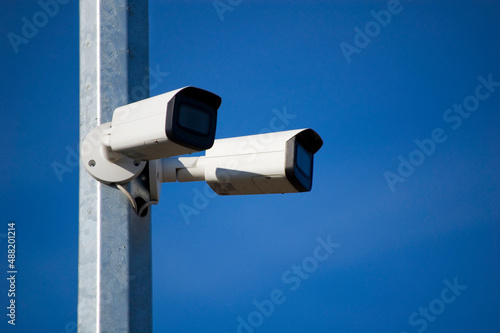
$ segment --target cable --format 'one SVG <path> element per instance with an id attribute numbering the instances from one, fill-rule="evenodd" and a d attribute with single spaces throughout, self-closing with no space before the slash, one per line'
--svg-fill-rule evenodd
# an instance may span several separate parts
<path id="1" fill-rule="evenodd" d="M 118 189 L 127 197 L 137 215 L 141 216 L 145 209 L 154 204 L 158 204 L 158 201 L 154 201 L 154 200 L 147 202 L 143 205 L 141 207 L 138 211 L 138 209 L 136 201 L 134 200 L 132 196 L 123 186 L 119 184 L 115 184 Z"/>
<path id="2" fill-rule="evenodd" d="M 131 195 L 123 186 L 119 184 L 115 184 L 118 189 L 127 197 L 131 204 L 135 212 L 137 213 L 137 204 L 136 202 Z"/>
<path id="3" fill-rule="evenodd" d="M 142 216 L 142 214 L 146 208 L 147 209 L 150 206 L 154 204 L 158 204 L 158 201 L 150 201 L 146 203 L 140 208 L 140 209 L 138 213 L 139 216 Z"/>

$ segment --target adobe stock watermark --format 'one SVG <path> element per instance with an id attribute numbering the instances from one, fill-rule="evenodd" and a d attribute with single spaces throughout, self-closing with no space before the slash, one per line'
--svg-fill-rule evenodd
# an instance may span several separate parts
<path id="1" fill-rule="evenodd" d="M 242 152 L 248 150 L 248 148 L 259 151 L 259 147 L 264 146 L 273 139 L 273 132 L 284 130 L 297 115 L 288 112 L 286 106 L 284 106 L 281 111 L 276 108 L 272 108 L 273 117 L 271 118 L 267 127 L 261 129 L 258 134 L 267 133 L 266 138 L 261 138 L 251 142 L 240 144 L 239 148 Z M 212 191 L 208 185 L 205 183 L 198 188 L 193 189 L 193 196 L 190 204 L 181 203 L 177 206 L 182 216 L 185 223 L 190 224 L 193 215 L 198 216 L 202 210 L 206 209 L 210 203 L 210 199 L 217 197 L 217 194 Z M 238 166 L 240 162 L 238 161 L 230 161 L 227 165 Z M 252 159 L 252 155 L 249 155 L 248 159 Z"/>
<path id="2" fill-rule="evenodd" d="M 135 86 L 131 89 L 131 95 L 134 100 L 140 100 L 146 98 L 148 94 L 148 89 L 156 89 L 161 82 L 171 74 L 168 72 L 162 72 L 158 63 L 153 70 L 153 68 L 147 68 L 147 74 L 139 85 Z M 51 163 L 51 166 L 60 183 L 63 182 L 65 174 L 70 173 L 79 166 L 78 144 L 73 147 L 68 144 L 65 148 L 66 152 L 64 163 L 56 160 Z M 93 138 L 97 141 L 101 138 Z M 132 111 L 133 107 L 128 110 Z"/>
<path id="3" fill-rule="evenodd" d="M 237 324 L 236 333 L 252 333 L 264 324 L 265 320 L 270 318 L 274 313 L 279 305 L 283 305 L 287 300 L 286 291 L 293 292 L 298 290 L 304 281 L 308 280 L 312 274 L 316 272 L 320 263 L 328 260 L 335 250 L 342 245 L 332 242 L 331 235 L 327 235 L 326 240 L 320 237 L 315 238 L 318 244 L 314 249 L 312 255 L 304 258 L 300 264 L 294 264 L 289 269 L 282 273 L 281 281 L 287 288 L 276 288 L 271 291 L 268 298 L 261 301 L 254 300 L 252 303 L 255 309 L 246 315 L 236 317 Z"/>
<path id="4" fill-rule="evenodd" d="M 9 221 L 6 228 L 7 232 L 8 243 L 5 249 L 7 250 L 7 269 L 6 274 L 9 287 L 6 293 L 9 299 L 7 308 L 7 323 L 14 326 L 16 325 L 16 321 L 17 307 L 19 302 L 17 294 L 16 296 L 17 289 L 16 285 L 18 274 L 18 267 L 16 259 L 16 254 L 19 247 L 16 248 L 16 221 Z"/>
<path id="5" fill-rule="evenodd" d="M 347 63 L 351 63 L 353 54 L 358 54 L 371 43 L 372 39 L 377 37 L 381 33 L 382 29 L 387 27 L 391 23 L 393 16 L 401 13 L 404 9 L 399 0 L 389 0 L 387 3 L 387 9 L 383 9 L 377 12 L 371 9 L 370 14 L 374 19 L 366 23 L 363 30 L 356 25 L 353 29 L 355 33 L 352 45 L 346 42 L 342 42 L 338 45 L 344 56 Z"/>
<path id="6" fill-rule="evenodd" d="M 384 177 L 391 192 L 395 192 L 397 183 L 403 183 L 411 176 L 415 173 L 417 167 L 421 166 L 427 159 L 434 154 L 439 144 L 444 143 L 448 138 L 448 136 L 443 128 L 438 127 L 432 130 L 429 137 L 421 140 L 417 139 L 414 142 L 416 148 L 406 156 L 400 155 L 398 157 L 399 164 L 395 172 L 388 171 L 384 172 Z M 443 121 L 450 126 L 452 130 L 456 131 L 460 128 L 465 120 L 470 118 L 471 114 L 477 111 L 480 106 L 480 102 L 486 101 L 496 90 L 500 86 L 500 82 L 494 81 L 491 73 L 486 78 L 481 75 L 477 77 L 479 84 L 474 88 L 474 93 L 465 97 L 462 103 L 454 103 L 452 108 L 445 110 L 442 116 Z"/>
<path id="7" fill-rule="evenodd" d="M 67 4 L 71 0 L 41 0 L 37 2 L 40 10 L 34 13 L 30 19 L 24 15 L 21 19 L 22 23 L 19 35 L 13 32 L 8 32 L 7 37 L 15 53 L 19 53 L 19 46 L 22 44 L 28 44 L 30 40 L 36 37 L 40 29 L 44 28 L 49 22 L 50 18 L 54 17 L 59 13 L 61 6 Z"/>
<path id="8" fill-rule="evenodd" d="M 236 7 L 240 5 L 243 1 L 244 0 L 214 0 L 212 4 L 221 22 L 225 21 L 224 20 L 224 13 L 227 12 L 233 12 Z"/>
<path id="9" fill-rule="evenodd" d="M 446 310 L 447 305 L 454 303 L 457 299 L 468 286 L 459 284 L 457 276 L 455 277 L 452 284 L 447 278 L 443 282 L 445 286 L 441 291 L 440 296 L 430 301 L 427 307 L 419 307 L 418 311 L 412 313 L 409 317 L 408 321 L 409 325 L 415 328 L 418 333 L 422 333 L 428 328 L 429 324 L 435 322 L 440 315 Z M 407 331 L 402 331 L 399 333 L 410 333 Z"/>

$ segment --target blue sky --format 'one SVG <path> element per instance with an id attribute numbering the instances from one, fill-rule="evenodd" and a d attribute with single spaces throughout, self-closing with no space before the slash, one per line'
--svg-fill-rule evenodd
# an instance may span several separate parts
<path id="1" fill-rule="evenodd" d="M 500 266 L 500 176 L 500 1 L 243 1 L 220 0 L 232 9 L 219 15 L 212 1 L 150 1 L 150 56 L 152 96 L 191 84 L 221 95 L 216 138 L 255 134 L 267 129 L 275 117 L 283 129 L 312 128 L 322 136 L 325 144 L 315 157 L 313 191 L 301 194 L 228 197 L 216 197 L 204 183 L 163 184 L 161 203 L 153 208 L 153 323 L 155 332 L 492 332 L 499 332 Z M 42 2 L 3 1 L 0 13 L 0 139 L 5 153 L 0 168 L 0 327 L 2 332 L 75 332 L 78 265 L 78 124 L 79 120 L 78 1 L 60 1 L 57 11 L 44 22 Z M 16 221 L 17 259 L 17 327 L 7 325 L 7 222 Z M 39 27 L 20 43 L 12 42 L 13 34 L 23 37 L 23 25 L 38 19 Z M 198 213 L 184 217 L 180 208 L 188 205 Z"/>

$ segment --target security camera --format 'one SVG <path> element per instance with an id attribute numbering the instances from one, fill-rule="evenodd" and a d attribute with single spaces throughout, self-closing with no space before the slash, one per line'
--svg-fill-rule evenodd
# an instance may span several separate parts
<path id="1" fill-rule="evenodd" d="M 142 172 L 145 166 L 145 161 L 186 154 L 209 149 L 214 142 L 217 120 L 217 111 L 221 103 L 221 97 L 202 89 L 193 87 L 186 87 L 116 108 L 113 114 L 112 121 L 97 127 L 87 135 L 82 146 L 82 156 L 83 164 L 92 176 L 103 183 L 115 183 L 122 184 L 130 181 Z"/>
<path id="2" fill-rule="evenodd" d="M 162 182 L 172 182 L 206 181 L 213 191 L 220 195 L 236 195 L 307 192 L 312 188 L 314 154 L 324 145 L 321 138 L 313 129 L 302 129 L 214 140 L 217 121 L 217 111 L 221 103 L 220 97 L 208 91 L 193 87 L 185 87 L 170 92 L 116 108 L 113 114 L 112 121 L 95 127 L 84 139 L 81 149 L 81 157 L 86 170 L 97 180 L 106 184 L 115 184 L 128 198 L 137 213 L 141 214 L 149 205 L 158 203 Z M 137 177 L 144 169 L 149 160 L 150 201 L 139 208 L 136 201 L 122 185 Z M 187 157 L 174 157 L 205 150 L 205 156 Z"/>
<path id="3" fill-rule="evenodd" d="M 138 160 L 150 160 L 186 154 L 207 149 L 213 146 L 217 121 L 217 111 L 221 103 L 220 97 L 208 91 L 193 87 L 186 87 L 120 107 L 114 111 L 109 139 L 109 145 L 113 152 L 121 153 Z"/>
<path id="4" fill-rule="evenodd" d="M 204 180 L 218 195 L 235 195 L 306 192 L 311 190 L 313 174 L 313 157 L 323 144 L 321 137 L 312 129 L 302 129 L 216 140 L 212 148 L 206 151 L 206 155 L 198 157 L 188 157 L 166 158 L 153 164 L 150 168 L 151 186 L 154 190 L 154 194 L 159 200 L 159 189 L 158 184 L 162 182 L 183 182 Z"/>

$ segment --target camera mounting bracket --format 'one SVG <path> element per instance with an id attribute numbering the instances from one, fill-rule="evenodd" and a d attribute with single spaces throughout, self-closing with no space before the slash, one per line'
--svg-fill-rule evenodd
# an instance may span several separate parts
<path id="1" fill-rule="evenodd" d="M 103 143 L 109 140 L 105 139 L 109 136 L 109 130 L 111 127 L 111 122 L 96 126 L 85 138 L 82 144 L 80 152 L 83 164 L 92 177 L 101 182 L 107 184 L 124 184 L 129 182 L 138 176 L 142 171 L 146 165 L 146 161 L 139 161 L 118 153 L 113 152 L 110 148 Z"/>

